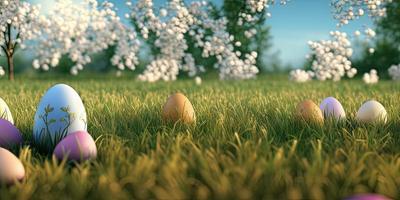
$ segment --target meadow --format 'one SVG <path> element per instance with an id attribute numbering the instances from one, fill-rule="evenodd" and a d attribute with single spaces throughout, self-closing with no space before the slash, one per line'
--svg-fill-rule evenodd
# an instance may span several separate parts
<path id="1" fill-rule="evenodd" d="M 0 186 L 0 199 L 340 199 L 356 193 L 379 193 L 395 199 L 400 199 L 400 83 L 382 80 L 378 85 L 367 86 L 360 80 L 345 80 L 337 83 L 312 81 L 304 84 L 298 84 L 287 81 L 287 76 L 260 76 L 254 80 L 240 81 L 221 81 L 207 78 L 200 87 L 191 80 L 180 80 L 173 83 L 142 83 L 129 77 L 120 79 L 99 77 L 66 79 L 60 78 L 20 78 L 13 82 L 1 80 L 0 96 L 8 103 L 18 127 L 23 134 L 25 141 L 24 147 L 15 151 L 25 166 L 26 174 L 24 181 L 13 186 Z M 76 164 L 55 161 L 50 155 L 42 155 L 31 145 L 33 120 L 37 105 L 47 89 L 57 83 L 66 83 L 75 88 L 81 96 L 88 115 L 88 131 L 96 141 L 98 156 L 95 161 Z M 318 104 L 327 96 L 335 96 L 343 105 L 349 119 L 343 123 L 326 122 L 323 126 L 303 124 L 294 118 L 295 107 L 301 100 L 310 99 Z M 197 125 L 189 126 L 180 124 L 168 125 L 163 123 L 161 117 L 162 107 L 169 95 L 178 91 L 183 93 L 192 101 L 197 117 Z M 368 99 L 375 99 L 382 103 L 388 111 L 389 122 L 385 124 L 363 125 L 355 122 L 354 117 L 361 104 Z"/>

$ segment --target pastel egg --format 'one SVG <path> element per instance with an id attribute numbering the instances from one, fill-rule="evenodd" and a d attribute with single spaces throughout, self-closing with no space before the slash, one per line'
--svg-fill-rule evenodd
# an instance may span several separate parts
<path id="1" fill-rule="evenodd" d="M 61 141 L 56 147 L 53 153 L 53 155 L 55 155 L 57 159 L 61 160 L 67 157 L 67 160 L 72 161 L 83 161 L 96 158 L 97 154 L 97 150 L 96 145 L 93 139 L 90 135 L 90 134 L 85 131 L 78 131 L 70 134 Z"/>
<path id="2" fill-rule="evenodd" d="M 14 120 L 13 119 L 12 114 L 8 106 L 5 101 L 1 98 L 0 99 L 0 118 L 3 119 L 7 120 L 13 124 L 14 124 Z"/>
<path id="3" fill-rule="evenodd" d="M 22 135 L 21 134 L 19 130 L 10 122 L 4 119 L 0 119 L 0 147 L 8 149 L 10 149 L 14 147 L 22 145 L 23 141 Z"/>
<path id="4" fill-rule="evenodd" d="M 5 149 L 0 147 L 0 182 L 7 185 L 15 183 L 16 181 L 20 181 L 24 178 L 25 174 L 25 170 L 23 165 L 19 159 L 13 154 L 9 151 Z"/>
<path id="5" fill-rule="evenodd" d="M 390 199 L 382 195 L 376 194 L 360 194 L 358 195 L 353 196 L 346 198 L 344 199 L 346 200 L 390 200 Z"/>
<path id="6" fill-rule="evenodd" d="M 186 96 L 185 96 L 181 93 L 175 93 L 169 97 L 163 108 L 162 116 L 164 121 L 169 122 L 175 123 L 179 121 L 184 123 L 187 124 L 192 124 L 196 122 L 196 118 L 194 109 L 191 103 Z"/>
<path id="7" fill-rule="evenodd" d="M 34 144 L 38 146 L 41 151 L 52 152 L 57 144 L 67 135 L 77 131 L 87 131 L 87 121 L 85 108 L 79 95 L 72 87 L 64 84 L 57 84 L 51 88 L 45 93 L 40 102 L 37 109 L 34 120 L 33 135 Z"/>
<path id="8" fill-rule="evenodd" d="M 356 117 L 357 121 L 365 123 L 377 123 L 381 122 L 386 123 L 387 119 L 387 113 L 383 105 L 380 103 L 374 100 L 370 100 L 370 101 L 365 102 L 360 108 L 357 113 Z"/>
<path id="9" fill-rule="evenodd" d="M 320 108 L 323 114 L 323 115 L 326 119 L 328 118 L 332 118 L 337 120 L 341 120 L 346 118 L 346 114 L 341 104 L 336 98 L 332 97 L 327 97 L 329 98 L 325 98 L 320 105 Z"/>
<path id="10" fill-rule="evenodd" d="M 324 121 L 322 113 L 320 109 L 313 101 L 309 100 L 304 100 L 306 101 L 301 102 L 297 105 L 296 112 L 296 117 L 304 120 L 308 122 L 320 124 L 321 123 Z"/>

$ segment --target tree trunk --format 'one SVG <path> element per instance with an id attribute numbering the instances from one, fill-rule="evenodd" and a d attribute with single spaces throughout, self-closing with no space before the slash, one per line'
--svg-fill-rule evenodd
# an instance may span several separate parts
<path id="1" fill-rule="evenodd" d="M 8 69 L 8 76 L 9 80 L 13 81 L 14 79 L 14 67 L 13 56 L 11 55 L 7 55 Z"/>

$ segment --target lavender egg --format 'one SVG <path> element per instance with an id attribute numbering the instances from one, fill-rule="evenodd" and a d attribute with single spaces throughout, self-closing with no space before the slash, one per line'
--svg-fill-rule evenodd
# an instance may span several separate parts
<path id="1" fill-rule="evenodd" d="M 8 149 L 21 145 L 23 143 L 23 139 L 21 134 L 19 130 L 10 122 L 9 121 L 4 119 L 0 119 L 0 147 Z"/>
<path id="2" fill-rule="evenodd" d="M 3 148 L 0 148 L 0 181 L 1 183 L 9 185 L 15 183 L 16 181 L 20 181 L 24 178 L 25 174 L 25 170 L 23 165 L 19 159 L 13 154 L 9 151 Z"/>
<path id="3" fill-rule="evenodd" d="M 390 199 L 382 195 L 376 194 L 359 194 L 361 195 L 357 195 L 350 197 L 344 199 L 346 200 L 390 200 Z"/>
<path id="4" fill-rule="evenodd" d="M 336 98 L 332 97 L 327 97 L 329 98 L 325 98 L 320 105 L 320 108 L 325 118 L 325 119 L 330 118 L 336 119 L 337 120 L 341 120 L 346 119 L 346 114 L 341 104 Z"/>
<path id="5" fill-rule="evenodd" d="M 53 152 L 55 146 L 64 138 L 69 134 L 78 131 L 87 131 L 87 120 L 85 108 L 81 99 L 77 92 L 70 86 L 63 84 L 57 84 L 49 89 L 42 98 L 39 104 L 34 118 L 33 139 L 36 146 L 42 151 L 49 153 Z"/>
<path id="6" fill-rule="evenodd" d="M 72 161 L 83 161 L 96 158 L 97 154 L 97 150 L 96 145 L 93 139 L 90 135 L 90 134 L 85 131 L 79 131 L 74 133 L 73 133 L 64 138 L 56 147 L 54 151 L 53 155 L 55 155 L 57 159 L 61 160 L 67 157 L 67 160 Z"/>

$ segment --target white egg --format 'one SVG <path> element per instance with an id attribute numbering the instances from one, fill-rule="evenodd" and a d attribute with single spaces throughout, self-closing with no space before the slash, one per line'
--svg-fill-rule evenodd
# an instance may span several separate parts
<path id="1" fill-rule="evenodd" d="M 380 103 L 376 101 L 372 100 L 365 102 L 360 108 L 357 113 L 356 117 L 357 121 L 365 123 L 372 123 L 381 122 L 386 123 L 387 119 L 387 113 L 383 105 Z"/>
<path id="2" fill-rule="evenodd" d="M 64 84 L 58 84 L 49 89 L 42 98 L 39 104 L 35 115 L 34 122 L 33 135 L 34 143 L 42 150 L 52 152 L 55 146 L 66 136 L 71 133 L 78 131 L 87 131 L 87 121 L 85 108 L 79 95 L 72 87 Z"/>
<path id="3" fill-rule="evenodd" d="M 0 118 L 4 119 L 12 123 L 13 125 L 14 123 L 14 121 L 10 110 L 8 106 L 5 101 L 1 98 L 0 99 Z"/>

